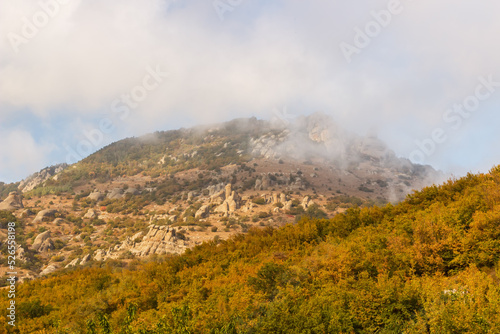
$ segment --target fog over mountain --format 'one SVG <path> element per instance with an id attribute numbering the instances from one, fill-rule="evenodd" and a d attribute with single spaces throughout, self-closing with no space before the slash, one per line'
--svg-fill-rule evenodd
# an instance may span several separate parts
<path id="1" fill-rule="evenodd" d="M 277 110 L 295 117 L 320 111 L 330 115 L 346 130 L 363 135 L 374 132 L 397 154 L 455 174 L 488 169 L 500 160 L 495 144 L 500 138 L 496 130 L 497 118 L 500 47 L 493 43 L 500 25 L 497 19 L 500 5 L 494 2 L 450 1 L 402 1 L 394 3 L 380 0 L 351 3 L 324 1 L 218 1 L 154 0 L 94 1 L 22 0 L 0 3 L 0 30 L 4 32 L 0 42 L 0 181 L 18 181 L 48 165 L 76 162 L 66 160 L 70 150 L 81 151 L 83 157 L 117 140 L 151 132 L 225 121 L 238 117 L 272 118 Z M 108 131 L 90 146 L 83 144 L 95 130 L 100 130 L 103 124 Z M 476 89 L 487 80 L 489 89 Z"/>

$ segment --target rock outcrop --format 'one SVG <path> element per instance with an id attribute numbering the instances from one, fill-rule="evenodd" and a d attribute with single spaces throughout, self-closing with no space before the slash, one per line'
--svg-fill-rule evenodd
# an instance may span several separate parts
<path id="1" fill-rule="evenodd" d="M 87 196 L 89 197 L 88 198 L 95 201 L 99 201 L 105 198 L 105 194 L 101 192 L 97 191 L 99 190 L 95 190 Z"/>
<path id="2" fill-rule="evenodd" d="M 209 205 L 204 205 L 200 207 L 195 214 L 195 219 L 198 219 L 205 218 L 208 216 L 210 207 Z"/>
<path id="3" fill-rule="evenodd" d="M 80 262 L 80 265 L 83 265 L 87 263 L 91 258 L 90 254 L 87 254 L 83 256 Z"/>
<path id="4" fill-rule="evenodd" d="M 116 189 L 112 189 L 107 195 L 107 198 L 112 199 L 119 199 L 124 197 L 124 190 L 120 188 L 114 188 Z"/>
<path id="5" fill-rule="evenodd" d="M 54 264 L 48 264 L 40 273 L 39 275 L 42 276 L 47 275 L 54 272 L 58 269 L 56 265 Z"/>
<path id="6" fill-rule="evenodd" d="M 233 190 L 231 184 L 227 184 L 225 188 L 224 193 L 224 200 L 215 210 L 215 212 L 222 213 L 223 215 L 227 215 L 239 209 L 240 205 L 240 198 L 238 194 Z"/>
<path id="7" fill-rule="evenodd" d="M 48 219 L 52 219 L 55 218 L 55 214 L 57 213 L 57 210 L 53 209 L 44 209 L 46 210 L 41 210 L 36 216 L 32 223 L 38 223 Z"/>
<path id="8" fill-rule="evenodd" d="M 76 258 L 74 259 L 65 266 L 65 268 L 73 267 L 77 265 L 80 260 L 79 258 Z"/>
<path id="9" fill-rule="evenodd" d="M 50 246 L 51 244 L 53 250 L 53 244 L 51 238 L 50 240 L 51 233 L 50 231 L 46 231 L 44 232 L 39 234 L 35 239 L 31 247 L 33 250 L 43 252 L 41 251 L 46 251 L 47 249 L 51 249 Z"/>
<path id="10" fill-rule="evenodd" d="M 134 242 L 141 236 L 137 234 L 135 239 L 129 238 L 126 239 L 118 249 L 122 251 L 129 251 L 133 254 L 139 256 L 146 256 L 152 254 L 156 254 L 160 255 L 170 253 L 180 254 L 184 252 L 188 245 L 185 241 L 184 235 L 179 233 L 174 227 L 165 226 L 151 225 L 147 234 L 143 237 L 141 242 Z"/>
<path id="11" fill-rule="evenodd" d="M 0 210 L 4 210 L 13 211 L 19 209 L 24 208 L 21 196 L 16 192 L 10 192 L 8 196 L 5 200 L 0 203 Z"/>
<path id="12" fill-rule="evenodd" d="M 99 217 L 98 213 L 93 209 L 89 209 L 85 215 L 84 214 L 84 218 L 91 219 L 95 219 Z"/>
<path id="13" fill-rule="evenodd" d="M 33 174 L 24 180 L 19 183 L 18 189 L 24 193 L 33 189 L 39 185 L 43 183 L 52 177 L 57 180 L 57 174 L 61 172 L 69 166 L 67 164 L 63 163 L 43 169 L 39 172 Z"/>

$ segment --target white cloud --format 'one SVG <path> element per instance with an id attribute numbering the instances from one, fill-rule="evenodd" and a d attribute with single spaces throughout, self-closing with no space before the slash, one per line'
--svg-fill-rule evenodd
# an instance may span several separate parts
<path id="1" fill-rule="evenodd" d="M 45 166 L 49 164 L 48 154 L 54 149 L 54 145 L 49 143 L 43 144 L 37 143 L 32 137 L 30 133 L 24 130 L 11 130 L 6 132 L 2 132 L 2 140 L 0 140 L 0 180 L 19 180 L 39 170 L 41 166 Z"/>
<path id="2" fill-rule="evenodd" d="M 131 135 L 176 126 L 180 116 L 192 123 L 218 121 L 241 116 L 270 116 L 273 108 L 286 106 L 294 113 L 318 111 L 328 112 L 348 127 L 362 132 L 375 126 L 400 154 L 408 154 L 414 149 L 413 141 L 440 123 L 444 110 L 470 93 L 478 77 L 494 74 L 500 79 L 497 69 L 500 49 L 495 42 L 500 26 L 498 16 L 500 5 L 495 2 L 478 3 L 470 0 L 418 1 L 400 0 L 405 9 L 348 65 L 339 48 L 339 42 L 353 40 L 355 26 L 362 27 L 371 19 L 370 11 L 388 8 L 386 0 L 347 2 L 319 0 L 244 1 L 220 21 L 210 1 L 120 0 L 70 0 L 28 43 L 20 45 L 18 54 L 13 51 L 6 36 L 0 40 L 0 105 L 4 114 L 26 110 L 43 119 L 52 119 L 58 115 L 97 120 L 110 112 L 111 102 L 142 82 L 146 66 L 159 65 L 170 73 L 169 78 L 156 89 L 120 125 L 116 133 Z M 40 8 L 38 2 L 33 0 L 0 2 L 0 31 L 20 33 L 24 16 L 31 18 Z M 81 135 L 76 131 L 73 142 Z"/>

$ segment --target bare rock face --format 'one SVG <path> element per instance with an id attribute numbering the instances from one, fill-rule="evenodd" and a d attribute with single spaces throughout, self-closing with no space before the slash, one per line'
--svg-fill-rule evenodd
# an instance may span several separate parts
<path id="1" fill-rule="evenodd" d="M 48 239 L 44 240 L 38 249 L 38 251 L 42 253 L 43 252 L 47 252 L 48 250 L 52 250 L 55 248 L 53 242 L 51 238 L 46 238 Z"/>
<path id="2" fill-rule="evenodd" d="M 241 200 L 239 196 L 232 188 L 231 184 L 227 184 L 224 191 L 219 194 L 216 194 L 218 198 L 223 196 L 224 198 L 223 202 L 215 209 L 215 212 L 221 213 L 224 215 L 226 215 L 239 209 Z M 215 201 L 211 200 L 212 204 Z"/>
<path id="3" fill-rule="evenodd" d="M 49 240 L 51 235 L 50 231 L 46 231 L 38 235 L 37 236 L 34 241 L 32 246 L 30 247 L 34 250 L 39 251 L 39 250 L 48 238 Z"/>
<path id="4" fill-rule="evenodd" d="M 227 215 L 229 211 L 229 206 L 227 202 L 225 200 L 222 204 L 217 207 L 216 206 L 215 212 L 221 213 L 225 215 Z"/>
<path id="5" fill-rule="evenodd" d="M 105 198 L 105 194 L 100 192 L 96 190 L 89 194 L 88 198 L 95 201 L 99 201 Z"/>
<path id="6" fill-rule="evenodd" d="M 208 216 L 210 207 L 209 205 L 202 205 L 199 210 L 195 213 L 195 217 L 196 219 L 205 218 Z"/>
<path id="7" fill-rule="evenodd" d="M 94 259 L 96 261 L 102 261 L 104 260 L 107 253 L 105 250 L 99 249 L 95 252 Z"/>
<path id="8" fill-rule="evenodd" d="M 57 225 L 59 225 L 65 223 L 64 219 L 60 218 L 56 218 L 52 223 L 52 224 Z"/>
<path id="9" fill-rule="evenodd" d="M 46 209 L 41 211 L 40 211 L 35 218 L 32 223 L 38 223 L 43 221 L 46 219 L 56 218 L 55 217 L 56 212 L 57 214 L 57 210 L 53 209 Z"/>
<path id="10" fill-rule="evenodd" d="M 25 251 L 23 247 L 19 246 L 17 250 L 17 258 L 22 261 L 25 261 L 26 260 L 25 255 Z"/>
<path id="11" fill-rule="evenodd" d="M 280 196 L 280 203 L 285 204 L 286 202 L 286 195 L 283 193 L 281 193 Z"/>
<path id="12" fill-rule="evenodd" d="M 126 194 L 139 195 L 141 193 L 138 189 L 134 188 L 130 188 L 130 187 L 126 189 L 124 193 L 126 196 Z"/>
<path id="13" fill-rule="evenodd" d="M 184 240 L 184 236 L 178 233 L 174 227 L 151 225 L 150 229 L 147 234 L 140 243 L 133 243 L 133 240 L 128 239 L 123 243 L 128 243 L 128 245 L 122 245 L 121 249 L 128 249 L 132 254 L 140 256 L 146 256 L 152 254 L 156 254 L 160 255 L 170 253 L 180 254 L 184 252 L 188 245 Z M 130 247 L 131 242 L 134 244 Z"/>
<path id="14" fill-rule="evenodd" d="M 307 196 L 306 195 L 303 199 L 301 204 L 304 210 L 308 210 L 306 209 L 308 208 L 310 204 L 309 203 L 311 202 L 309 197 Z"/>
<path id="15" fill-rule="evenodd" d="M 10 192 L 8 196 L 4 201 L 0 203 L 0 210 L 4 210 L 13 211 L 19 209 L 24 208 L 21 197 L 17 192 Z"/>
<path id="16" fill-rule="evenodd" d="M 40 272 L 40 276 L 48 275 L 49 274 L 54 272 L 58 269 L 56 265 L 54 264 L 49 264 Z"/>
<path id="17" fill-rule="evenodd" d="M 83 265 L 88 262 L 91 258 L 90 254 L 87 254 L 83 256 L 81 262 L 80 260 L 80 265 Z"/>
<path id="18" fill-rule="evenodd" d="M 93 219 L 98 218 L 99 216 L 97 212 L 93 209 L 89 209 L 85 215 L 84 214 L 84 218 Z"/>
<path id="19" fill-rule="evenodd" d="M 116 188 L 112 190 L 107 194 L 107 198 L 112 199 L 119 199 L 125 197 L 123 189 L 119 188 Z"/>
<path id="20" fill-rule="evenodd" d="M 78 258 L 73 259 L 70 263 L 68 263 L 65 267 L 65 268 L 74 267 L 77 265 L 80 259 Z"/>
<path id="21" fill-rule="evenodd" d="M 57 174 L 61 172 L 69 166 L 67 164 L 63 163 L 43 169 L 39 172 L 33 174 L 24 180 L 20 182 L 18 189 L 24 193 L 33 189 L 39 185 L 43 183 L 52 177 L 57 180 Z"/>

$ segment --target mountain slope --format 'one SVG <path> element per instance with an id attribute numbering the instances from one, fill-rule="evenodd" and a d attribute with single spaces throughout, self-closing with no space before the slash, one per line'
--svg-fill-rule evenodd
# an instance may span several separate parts
<path id="1" fill-rule="evenodd" d="M 147 264 L 131 263 L 126 270 L 119 261 L 109 261 L 104 266 L 89 263 L 85 269 L 60 273 L 48 278 L 20 285 L 18 294 L 19 316 L 25 319 L 18 329 L 26 333 L 36 333 L 44 328 L 50 332 L 80 333 L 86 329 L 110 327 L 116 331 L 127 330 L 131 333 L 197 332 L 210 333 L 326 333 L 335 332 L 477 333 L 498 332 L 500 328 L 500 292 L 497 269 L 500 253 L 498 222 L 500 217 L 500 166 L 486 174 L 472 175 L 418 191 L 399 204 L 368 208 L 352 208 L 330 219 L 303 218 L 299 223 L 278 228 L 251 229 L 249 233 L 224 241 L 215 241 L 198 246 L 180 256 L 155 258 Z M 7 308 L 4 296 L 0 306 Z"/>
<path id="2" fill-rule="evenodd" d="M 114 143 L 72 166 L 61 165 L 45 169 L 18 184 L 5 186 L 6 193 L 2 205 L 15 215 L 24 232 L 19 237 L 20 281 L 34 279 L 65 268 L 85 266 L 89 262 L 100 262 L 113 259 L 127 263 L 135 259 L 155 255 L 178 254 L 197 245 L 217 239 L 226 239 L 255 227 L 276 227 L 299 220 L 301 216 L 330 217 L 356 206 L 367 207 L 401 200 L 412 190 L 433 183 L 439 174 L 428 166 L 413 165 L 408 160 L 399 158 L 375 137 L 362 137 L 347 133 L 325 115 L 315 114 L 307 117 L 299 117 L 291 123 L 251 119 L 238 119 L 227 123 L 157 133 L 138 138 L 130 138 Z M 15 187 L 23 191 L 22 196 L 12 192 Z M 12 198 L 21 199 L 12 206 Z M 6 259 L 0 269 L 6 271 Z"/>

